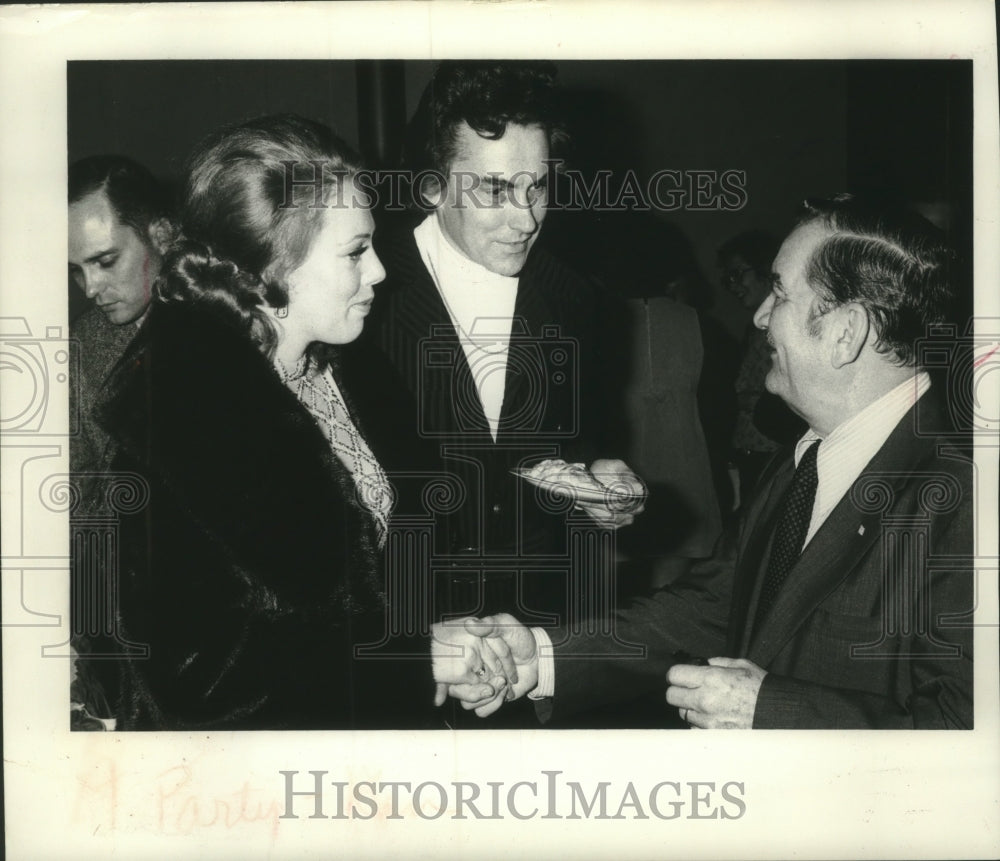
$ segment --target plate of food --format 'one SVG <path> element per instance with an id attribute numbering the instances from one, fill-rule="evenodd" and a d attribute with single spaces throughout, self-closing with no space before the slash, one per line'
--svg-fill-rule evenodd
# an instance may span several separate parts
<path id="1" fill-rule="evenodd" d="M 648 495 L 644 489 L 638 493 L 630 486 L 620 481 L 613 481 L 605 484 L 600 481 L 581 463 L 569 463 L 560 459 L 547 459 L 533 466 L 513 469 L 512 473 L 533 485 L 546 489 L 554 494 L 571 498 L 578 503 L 606 505 L 610 508 L 625 509 L 640 503 Z"/>

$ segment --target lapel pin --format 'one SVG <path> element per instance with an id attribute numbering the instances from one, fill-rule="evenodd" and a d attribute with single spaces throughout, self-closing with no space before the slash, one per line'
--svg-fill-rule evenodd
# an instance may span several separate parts
<path id="1" fill-rule="evenodd" d="M 860 525 L 858 529 L 858 533 L 857 534 L 862 537 L 865 533 L 865 527 L 864 525 Z"/>

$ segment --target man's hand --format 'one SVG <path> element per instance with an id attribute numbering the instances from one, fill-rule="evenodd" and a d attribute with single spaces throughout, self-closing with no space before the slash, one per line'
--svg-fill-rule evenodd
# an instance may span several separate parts
<path id="1" fill-rule="evenodd" d="M 669 686 L 666 693 L 667 703 L 678 708 L 682 719 L 697 728 L 752 728 L 757 697 L 766 671 L 748 660 L 718 657 L 709 659 L 708 666 L 695 666 L 687 664 L 678 664 L 671 667 L 666 676 Z"/>
<path id="2" fill-rule="evenodd" d="M 643 498 L 636 502 L 628 497 L 622 504 L 615 500 L 614 492 L 633 494 L 644 498 L 646 491 L 644 483 L 623 461 L 615 459 L 598 459 L 591 464 L 590 471 L 594 478 L 609 489 L 609 500 L 607 504 L 590 503 L 578 503 L 578 507 L 590 516 L 596 523 L 607 528 L 614 529 L 629 525 L 644 509 Z"/>
<path id="3" fill-rule="evenodd" d="M 479 717 L 486 717 L 500 708 L 505 700 L 518 698 L 536 688 L 538 679 L 538 657 L 533 634 L 510 614 L 498 614 L 480 619 L 470 618 L 433 626 L 432 654 L 434 678 L 437 683 L 435 705 L 442 705 L 448 696 L 458 699 L 466 710 L 474 710 Z"/>
<path id="4" fill-rule="evenodd" d="M 516 675 L 513 664 L 508 655 L 507 666 L 487 644 L 481 636 L 468 630 L 465 622 L 478 623 L 477 619 L 470 618 L 449 621 L 433 625 L 431 651 L 433 673 L 436 683 L 435 705 L 440 706 L 444 703 L 448 693 L 466 703 L 471 702 L 487 703 L 504 694 L 510 675 Z"/>

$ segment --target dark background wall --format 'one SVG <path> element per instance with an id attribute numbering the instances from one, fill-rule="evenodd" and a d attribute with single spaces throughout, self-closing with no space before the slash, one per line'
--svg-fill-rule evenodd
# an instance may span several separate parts
<path id="1" fill-rule="evenodd" d="M 748 317 L 732 298 L 715 288 L 715 250 L 724 240 L 747 228 L 763 228 L 782 235 L 802 198 L 845 190 L 877 190 L 919 204 L 965 248 L 971 248 L 971 63 L 966 61 L 572 61 L 557 64 L 574 141 L 573 163 L 587 169 L 633 170 L 641 180 L 662 169 L 746 171 L 746 205 L 737 211 L 696 211 L 688 207 L 668 212 L 593 214 L 579 231 L 573 219 L 553 213 L 545 229 L 582 265 L 622 279 L 624 288 L 653 293 L 677 267 L 694 272 L 704 300 L 732 334 L 740 333 Z M 136 157 L 166 181 L 178 182 L 186 154 L 203 135 L 222 124 L 265 113 L 294 112 L 328 123 L 375 165 L 394 164 L 403 123 L 413 110 L 432 69 L 431 63 L 414 61 L 76 61 L 68 64 L 68 160 L 109 151 Z M 80 297 L 71 291 L 72 310 L 80 310 Z"/>

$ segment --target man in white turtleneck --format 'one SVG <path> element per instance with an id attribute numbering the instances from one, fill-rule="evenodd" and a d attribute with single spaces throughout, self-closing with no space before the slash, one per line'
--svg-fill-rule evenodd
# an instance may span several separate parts
<path id="1" fill-rule="evenodd" d="M 516 307 L 519 279 L 538 236 L 546 211 L 550 128 L 545 125 L 544 110 L 536 122 L 517 122 L 511 117 L 502 129 L 490 125 L 476 130 L 465 118 L 453 123 L 446 138 L 451 142 L 442 154 L 451 156 L 443 173 L 446 185 L 431 181 L 424 189 L 427 201 L 436 208 L 413 232 L 420 255 L 444 303 L 467 360 L 491 436 L 497 441 L 507 373 L 508 350 Z M 513 65 L 473 70 L 467 63 L 456 76 L 466 84 L 465 95 L 473 88 L 468 84 L 479 74 L 479 85 L 501 90 L 501 83 L 514 76 L 525 86 L 537 86 L 547 97 L 550 84 Z M 592 463 L 592 472 L 607 484 L 621 481 L 641 489 L 641 483 L 622 461 L 602 459 Z M 634 515 L 596 505 L 583 507 L 597 523 L 615 528 L 632 522 Z M 441 101 L 441 70 L 433 94 Z M 530 95 L 524 107 L 530 112 Z"/>
<path id="2" fill-rule="evenodd" d="M 435 585 L 435 613 L 514 603 L 530 613 L 562 614 L 569 598 L 566 571 L 529 570 L 532 558 L 568 557 L 566 506 L 550 512 L 533 488 L 510 472 L 552 457 L 586 464 L 601 482 L 642 491 L 643 485 L 626 464 L 600 448 L 598 425 L 606 404 L 594 389 L 603 383 L 599 350 L 600 318 L 593 286 L 535 244 L 545 215 L 550 145 L 560 134 L 553 121 L 554 68 L 540 63 L 444 62 L 437 69 L 409 126 L 406 158 L 427 216 L 378 250 L 388 272 L 365 331 L 387 357 L 406 390 L 398 400 L 413 400 L 394 420 L 371 420 L 376 432 L 391 425 L 414 427 L 434 452 L 435 469 L 451 477 L 456 496 L 436 519 L 435 554 L 454 557 L 458 569 L 445 588 Z M 630 524 L 641 509 L 615 510 L 604 504 L 580 504 L 597 531 Z"/>
<path id="3" fill-rule="evenodd" d="M 427 217 L 413 232 L 420 255 L 444 302 L 473 375 L 476 389 L 492 438 L 496 442 L 504 396 L 507 356 L 518 286 L 518 276 L 498 273 L 467 256 L 442 224 L 455 210 L 442 208 Z M 462 138 L 475 135 L 467 126 L 462 132 Z M 529 244 L 537 234 L 537 225 L 533 235 L 524 245 Z"/>
<path id="4" fill-rule="evenodd" d="M 508 352 L 521 273 L 545 218 L 547 131 L 539 125 L 508 125 L 503 137 L 493 140 L 482 137 L 464 121 L 455 128 L 455 150 L 447 186 L 431 190 L 429 200 L 437 207 L 413 232 L 421 258 L 447 310 L 465 355 L 493 441 L 497 441 L 501 410 L 504 402 Z M 591 516 L 617 526 L 633 519 L 627 514 L 615 516 L 595 508 Z M 620 464 L 613 467 L 602 461 L 605 473 L 621 474 Z"/>

